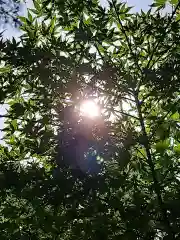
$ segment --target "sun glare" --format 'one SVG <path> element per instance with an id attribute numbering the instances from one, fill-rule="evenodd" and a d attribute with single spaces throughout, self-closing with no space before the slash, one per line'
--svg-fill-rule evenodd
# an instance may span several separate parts
<path id="1" fill-rule="evenodd" d="M 81 104 L 80 109 L 81 114 L 85 115 L 83 116 L 92 117 L 90 118 L 98 117 L 100 114 L 100 110 L 98 106 L 94 101 L 88 100 L 86 101 L 85 101 Z"/>

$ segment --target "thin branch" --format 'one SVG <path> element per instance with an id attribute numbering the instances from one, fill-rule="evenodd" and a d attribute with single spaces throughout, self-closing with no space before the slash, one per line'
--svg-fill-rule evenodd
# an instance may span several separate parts
<path id="1" fill-rule="evenodd" d="M 162 45 L 162 39 L 160 39 L 157 43 L 153 50 L 153 51 L 149 60 L 146 68 L 149 68 L 150 66 L 150 64 L 153 58 L 154 54 L 159 46 L 161 43 Z M 172 14 L 168 22 L 167 26 L 165 26 L 165 29 L 168 29 L 175 14 L 180 5 L 180 0 L 179 1 L 174 10 L 172 13 Z M 165 32 L 163 41 L 165 38 L 165 37 L 169 32 L 168 30 L 167 32 Z"/>
<path id="2" fill-rule="evenodd" d="M 158 98 L 157 96 L 156 103 L 153 104 L 153 109 L 150 109 L 150 112 L 148 112 L 148 117 L 150 115 L 153 110 L 154 109 L 158 106 L 159 102 L 163 99 L 163 95 L 160 95 Z M 166 93 L 166 95 L 167 97 L 171 89 L 170 87 Z M 165 94 L 165 93 L 164 92 L 164 94 Z M 143 101 L 144 101 L 144 100 L 143 99 Z"/>
<path id="3" fill-rule="evenodd" d="M 171 45 L 169 46 L 168 47 L 166 54 L 165 61 L 161 63 L 164 64 L 165 64 L 167 60 L 167 58 L 168 60 L 170 55 L 171 57 L 172 51 L 171 53 L 172 47 L 177 43 L 173 41 Z M 161 59 L 163 55 L 160 55 L 153 63 L 151 66 L 151 70 L 152 68 L 155 64 L 157 62 Z M 176 21 L 179 22 L 180 22 L 180 20 Z"/>
<path id="4" fill-rule="evenodd" d="M 159 121 L 159 122 L 163 122 L 167 116 L 171 113 L 172 109 L 170 109 Z M 151 140 L 157 130 L 157 128 L 156 126 L 150 137 L 148 138 Z M 179 102 L 179 98 L 173 105 L 173 106 L 177 104 Z"/>
<path id="5" fill-rule="evenodd" d="M 116 110 L 111 111 L 114 113 L 115 113 L 116 116 L 118 116 L 117 113 L 124 115 L 129 117 L 134 118 L 137 120 L 141 120 L 139 118 L 130 114 L 126 113 L 122 111 Z"/>
<path id="6" fill-rule="evenodd" d="M 139 147 L 133 146 L 142 156 L 145 160 L 147 160 L 146 156 L 144 156 L 138 148 Z"/>
<path id="7" fill-rule="evenodd" d="M 136 105 L 140 121 L 141 128 L 144 139 L 144 147 L 146 151 L 147 156 L 147 160 L 152 173 L 153 180 L 154 184 L 154 189 L 157 196 L 158 203 L 161 210 L 162 215 L 164 220 L 164 222 L 167 228 L 169 237 L 171 237 L 171 239 L 175 239 L 174 233 L 172 229 L 167 215 L 167 211 L 164 205 L 161 194 L 161 190 L 157 176 L 155 168 L 151 154 L 150 149 L 150 145 L 148 137 L 146 130 L 144 121 L 141 109 L 141 105 L 139 101 L 138 97 L 135 93 Z"/>
<path id="8" fill-rule="evenodd" d="M 96 43 L 94 44 L 96 48 L 96 49 L 98 52 L 98 53 L 103 61 L 104 57 L 100 51 Z"/>
<path id="9" fill-rule="evenodd" d="M 134 52 L 133 51 L 131 44 L 131 42 L 130 42 L 125 30 L 123 25 L 119 16 L 118 11 L 116 7 L 115 0 L 112 0 L 112 4 L 114 8 L 115 12 L 117 16 L 118 21 L 121 27 L 121 30 L 125 37 L 129 48 L 132 55 L 134 59 L 135 63 L 136 64 L 138 69 L 140 70 L 141 74 L 143 74 L 143 72 L 141 68 L 138 63 L 137 58 Z"/>
<path id="10" fill-rule="evenodd" d="M 9 115 L 0 115 L 0 119 L 1 118 L 9 117 Z"/>
<path id="11" fill-rule="evenodd" d="M 131 101 L 135 103 L 135 100 L 125 97 L 122 97 L 120 98 L 128 101 Z"/>
<path id="12" fill-rule="evenodd" d="M 86 84 L 88 85 L 86 86 L 88 86 L 98 91 L 100 91 L 100 92 L 105 94 L 105 95 L 109 94 L 108 95 L 114 94 L 113 95 L 115 94 L 111 91 L 114 91 L 115 87 L 113 90 L 108 90 L 104 87 L 106 86 L 100 87 L 96 85 L 95 84 L 98 78 L 98 73 L 91 78 L 91 82 Z M 134 102 L 135 104 L 135 100 L 125 97 L 121 96 L 118 96 L 118 99 L 123 99 Z M 134 97 L 133 93 L 129 88 L 128 91 L 124 92 L 128 95 Z M 93 85 L 92 83 L 93 81 Z"/>
<path id="13" fill-rule="evenodd" d="M 160 39 L 157 43 L 153 50 L 153 51 L 148 62 L 146 67 L 147 69 L 149 68 L 154 55 L 156 51 L 160 44 L 162 44 L 162 40 Z M 170 20 L 168 22 L 167 26 L 164 28 L 168 29 L 175 14 L 180 5 L 180 0 L 179 1 L 174 10 L 172 13 Z M 151 67 L 152 68 L 157 61 L 159 61 L 162 56 L 161 54 L 156 60 Z M 139 81 L 139 83 L 137 89 L 138 91 L 140 87 L 142 81 Z M 166 34 L 168 34 L 171 29 L 169 31 L 165 32 L 163 40 L 164 41 Z M 147 73 L 144 78 L 144 80 L 147 76 Z M 172 43 L 172 46 L 170 48 L 174 45 Z M 169 52 L 169 49 L 168 50 Z"/>

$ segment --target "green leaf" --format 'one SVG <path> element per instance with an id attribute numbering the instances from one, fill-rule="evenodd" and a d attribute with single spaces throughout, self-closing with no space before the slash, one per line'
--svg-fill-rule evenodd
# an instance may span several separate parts
<path id="1" fill-rule="evenodd" d="M 176 16 L 176 21 L 179 21 L 180 19 L 180 13 L 178 12 Z"/>
<path id="2" fill-rule="evenodd" d="M 36 9 L 29 9 L 30 11 L 36 15 L 39 13 Z"/>
<path id="3" fill-rule="evenodd" d="M 1 67 L 0 70 L 0 74 L 7 73 L 11 71 L 11 68 L 7 66 L 8 67 Z"/>
<path id="4" fill-rule="evenodd" d="M 68 0 L 64 1 L 34 0 L 35 7 L 26 18 L 22 18 L 23 34 L 19 40 L 0 40 L 0 55 L 2 69 L 7 67 L 11 70 L 1 70 L 0 81 L 0 97 L 3 103 L 8 103 L 3 139 L 7 147 L 3 147 L 3 141 L 0 146 L 0 169 L 3 174 L 0 183 L 0 216 L 2 216 L 0 238 L 4 240 L 15 239 L 62 239 L 66 240 L 83 239 L 150 239 L 163 238 L 172 239 L 171 232 L 179 239 L 179 191 L 178 176 L 179 172 L 180 126 L 179 122 L 180 106 L 179 100 L 180 78 L 180 45 L 179 36 L 180 22 L 175 21 L 178 11 L 173 18 L 168 14 L 162 14 L 161 10 L 167 1 L 155 1 L 156 9 L 129 14 L 129 8 L 119 0 L 109 0 L 109 7 L 103 8 L 97 0 Z M 98 102 L 99 112 L 96 117 L 88 117 L 88 113 L 95 113 L 95 107 L 87 107 L 85 116 L 79 111 L 81 104 L 92 99 Z M 164 204 L 168 213 L 168 219 L 173 230 L 168 229 L 166 216 L 164 216 Z M 4 121 L 4 109 L 0 115 Z"/>
<path id="5" fill-rule="evenodd" d="M 27 18 L 26 17 L 18 16 L 18 17 L 22 23 L 23 22 L 25 25 L 27 22 Z"/>
<path id="6" fill-rule="evenodd" d="M 179 144 L 173 148 L 174 152 L 177 152 L 175 153 L 180 154 L 180 144 Z"/>
<path id="7" fill-rule="evenodd" d="M 161 141 L 156 144 L 156 151 L 159 152 L 163 152 L 168 149 L 170 144 L 169 140 L 163 140 L 165 141 Z"/>
<path id="8" fill-rule="evenodd" d="M 11 105 L 11 107 L 13 114 L 17 117 L 22 116 L 24 113 L 26 109 L 21 103 L 13 103 L 15 104 Z"/>
<path id="9" fill-rule="evenodd" d="M 15 119 L 14 118 L 11 122 L 12 127 L 13 125 L 14 130 L 17 130 L 17 125 L 18 127 L 17 122 L 17 120 Z"/>
<path id="10" fill-rule="evenodd" d="M 158 6 L 165 5 L 167 1 L 168 0 L 155 0 L 156 5 Z"/>
<path id="11" fill-rule="evenodd" d="M 9 142 L 11 145 L 15 144 L 15 136 L 12 135 L 10 138 Z"/>
<path id="12" fill-rule="evenodd" d="M 50 24 L 50 33 L 52 33 L 55 27 L 56 20 L 56 16 L 54 16 L 51 21 Z"/>
<path id="13" fill-rule="evenodd" d="M 180 118 L 180 116 L 178 112 L 174 113 L 171 117 L 171 119 L 175 120 L 179 120 Z"/>
<path id="14" fill-rule="evenodd" d="M 174 5 L 178 4 L 178 0 L 169 0 L 170 4 Z"/>
<path id="15" fill-rule="evenodd" d="M 137 152 L 136 153 L 137 157 L 142 158 L 143 158 L 143 155 L 145 159 L 146 157 L 146 152 L 144 148 L 139 148 Z"/>
<path id="16" fill-rule="evenodd" d="M 39 0 L 35 0 L 33 1 L 35 9 L 39 11 L 41 11 L 41 7 L 40 2 Z"/>
<path id="17" fill-rule="evenodd" d="M 28 20 L 31 22 L 33 22 L 33 18 L 29 10 L 28 13 Z"/>

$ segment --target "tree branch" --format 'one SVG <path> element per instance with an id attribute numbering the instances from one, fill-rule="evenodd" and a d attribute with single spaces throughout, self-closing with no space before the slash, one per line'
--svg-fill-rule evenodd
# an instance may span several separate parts
<path id="1" fill-rule="evenodd" d="M 9 115 L 0 115 L 0 119 L 1 118 L 9 117 Z"/>
<path id="2" fill-rule="evenodd" d="M 158 121 L 162 123 L 169 114 L 171 113 L 172 109 L 171 109 Z M 157 128 L 156 126 L 152 133 L 149 139 L 151 140 L 155 133 L 157 129 Z M 180 100 L 179 99 L 172 105 L 175 106 Z M 172 113 L 171 116 L 173 115 Z"/>
<path id="3" fill-rule="evenodd" d="M 130 114 L 126 113 L 122 111 L 117 110 L 113 110 L 113 111 L 116 115 L 117 117 L 117 113 L 124 115 L 129 117 L 134 118 L 138 120 L 141 120 L 139 118 Z"/>
<path id="4" fill-rule="evenodd" d="M 119 23 L 121 27 L 121 30 L 125 37 L 129 48 L 132 55 L 134 59 L 135 63 L 137 67 L 141 73 L 142 75 L 143 73 L 143 72 L 141 68 L 138 63 L 137 58 L 134 52 L 133 51 L 131 44 L 131 42 L 130 42 L 125 30 L 123 25 L 119 16 L 118 11 L 116 7 L 115 0 L 112 0 L 112 4 L 114 9 Z"/>
<path id="5" fill-rule="evenodd" d="M 146 156 L 144 156 L 138 148 L 139 147 L 133 146 L 142 156 L 145 160 L 147 160 Z"/>
<path id="6" fill-rule="evenodd" d="M 152 173 L 153 180 L 154 184 L 154 189 L 157 196 L 158 203 L 161 210 L 162 215 L 164 220 L 165 225 L 166 225 L 169 237 L 171 237 L 171 239 L 175 239 L 174 233 L 172 229 L 167 215 L 167 211 L 164 205 L 161 194 L 161 191 L 154 165 L 150 150 L 150 145 L 147 134 L 143 117 L 141 109 L 141 105 L 138 98 L 138 94 L 137 96 L 135 93 L 136 105 L 138 112 L 141 128 L 144 139 L 144 147 L 146 151 L 147 156 L 147 160 Z"/>
<path id="7" fill-rule="evenodd" d="M 153 50 L 153 51 L 149 60 L 146 68 L 149 68 L 154 55 L 154 54 L 159 46 L 161 43 L 162 45 L 162 39 L 160 39 L 157 43 Z M 177 10 L 180 6 L 180 0 L 179 1 L 174 10 L 172 13 L 172 14 L 169 21 L 168 22 L 166 27 L 164 28 L 167 29 L 168 29 L 175 14 Z M 165 37 L 169 32 L 170 31 L 172 31 L 170 30 L 168 31 L 166 31 L 164 35 L 164 39 Z M 154 62 L 153 66 L 155 64 Z"/>

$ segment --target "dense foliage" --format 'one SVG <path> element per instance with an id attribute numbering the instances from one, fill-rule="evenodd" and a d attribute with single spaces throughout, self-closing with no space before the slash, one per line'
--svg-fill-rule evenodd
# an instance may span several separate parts
<path id="1" fill-rule="evenodd" d="M 180 150 L 180 115 L 179 88 L 180 60 L 179 1 L 170 1 L 173 7 L 172 14 L 161 15 L 160 10 L 167 1 L 155 1 L 154 7 L 146 13 L 132 13 L 131 8 L 114 0 L 110 0 L 107 8 L 101 7 L 97 0 L 77 0 L 55 1 L 34 0 L 35 8 L 29 11 L 27 18 L 21 17 L 23 34 L 19 41 L 0 41 L 1 50 L 0 87 L 0 103 L 10 106 L 5 116 L 4 141 L 0 148 L 0 217 L 0 239 L 149 239 L 180 239 L 180 166 L 179 162 Z M 97 172 L 70 167 L 70 165 L 61 163 L 78 161 L 77 156 L 83 157 L 80 151 L 75 157 L 73 150 L 69 147 L 65 158 L 62 152 L 65 148 L 63 141 L 70 142 L 77 127 L 82 135 L 88 130 L 86 138 L 91 148 L 96 149 L 96 162 L 100 158 L 104 159 Z M 102 111 L 101 119 L 91 120 L 77 113 L 82 100 L 98 98 Z M 94 157 L 90 156 L 90 164 L 87 168 L 92 167 Z M 82 161 L 87 162 L 89 157 L 84 157 Z"/>

